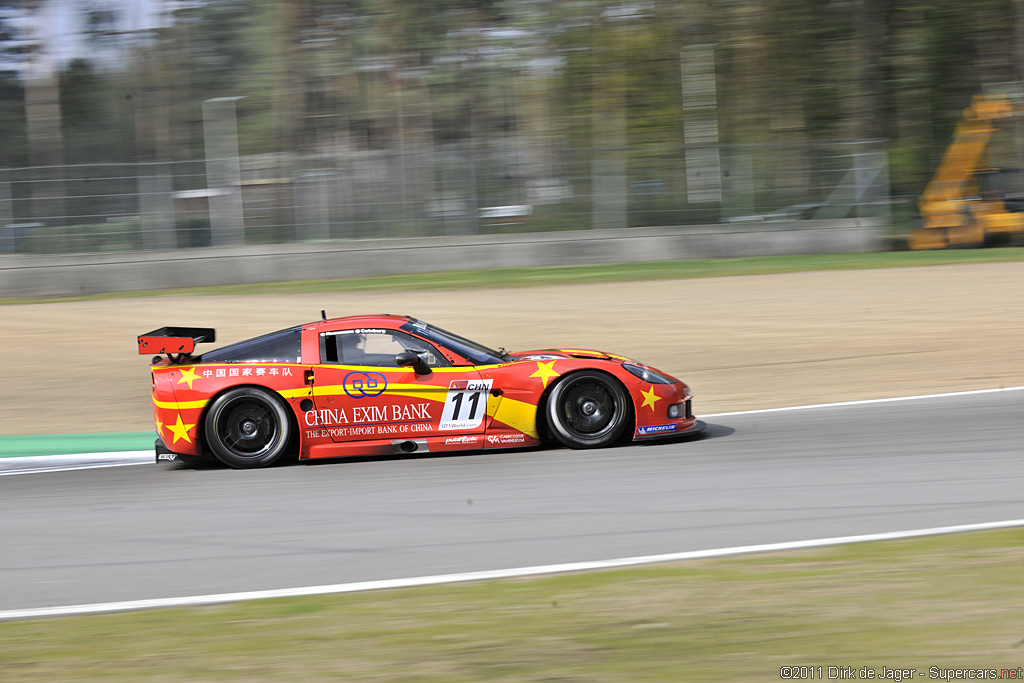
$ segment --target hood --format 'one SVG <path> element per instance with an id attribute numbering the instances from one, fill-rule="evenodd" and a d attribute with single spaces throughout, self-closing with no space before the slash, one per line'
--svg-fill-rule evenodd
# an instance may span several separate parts
<path id="1" fill-rule="evenodd" d="M 627 357 L 602 351 L 579 349 L 544 349 L 518 352 L 510 354 L 515 360 L 528 360 L 539 361 L 576 358 L 577 359 L 590 359 L 620 362 L 631 361 Z"/>

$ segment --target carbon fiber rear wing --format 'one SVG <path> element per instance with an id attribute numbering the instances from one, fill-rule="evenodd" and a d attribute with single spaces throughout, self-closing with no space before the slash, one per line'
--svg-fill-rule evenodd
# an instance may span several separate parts
<path id="1" fill-rule="evenodd" d="M 211 328 L 176 327 L 164 327 L 138 336 L 138 347 L 140 355 L 155 354 L 166 354 L 171 362 L 178 363 L 192 354 L 197 343 L 210 343 L 215 341 L 215 329 Z"/>

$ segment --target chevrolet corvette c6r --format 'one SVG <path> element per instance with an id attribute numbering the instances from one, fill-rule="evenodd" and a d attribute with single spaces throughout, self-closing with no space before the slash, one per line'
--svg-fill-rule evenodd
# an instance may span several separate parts
<path id="1" fill-rule="evenodd" d="M 597 351 L 564 349 L 509 353 L 497 351 L 409 316 L 371 315 L 322 320 L 285 329 L 194 356 L 195 344 L 216 341 L 211 328 L 167 327 L 139 336 L 139 354 L 159 354 L 151 364 L 153 410 L 158 435 L 156 460 L 211 458 L 237 468 L 265 467 L 289 455 L 309 459 L 534 446 L 553 439 L 571 448 L 603 447 L 624 438 L 643 440 L 699 432 L 705 425 L 692 415 L 690 388 L 673 377 L 621 356 Z"/>

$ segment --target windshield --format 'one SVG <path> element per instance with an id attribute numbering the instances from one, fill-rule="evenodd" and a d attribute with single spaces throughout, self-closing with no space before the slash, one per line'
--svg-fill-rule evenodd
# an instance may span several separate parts
<path id="1" fill-rule="evenodd" d="M 438 345 L 446 347 L 468 359 L 475 365 L 487 365 L 507 362 L 507 358 L 504 354 L 455 334 L 418 320 L 414 319 L 402 325 L 400 329 L 420 336 Z"/>

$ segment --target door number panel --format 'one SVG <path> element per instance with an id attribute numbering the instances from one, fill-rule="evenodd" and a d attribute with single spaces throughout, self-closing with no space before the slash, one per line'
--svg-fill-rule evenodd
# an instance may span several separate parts
<path id="1" fill-rule="evenodd" d="M 473 430 L 479 428 L 486 413 L 487 398 L 493 383 L 492 379 L 486 380 L 455 380 L 451 381 L 447 394 L 439 428 L 440 431 L 459 430 Z"/>

